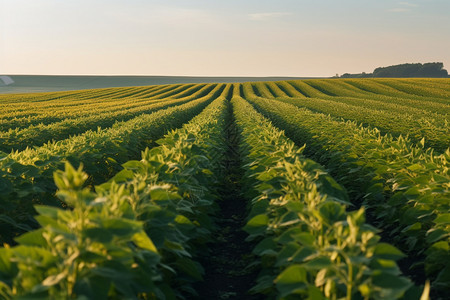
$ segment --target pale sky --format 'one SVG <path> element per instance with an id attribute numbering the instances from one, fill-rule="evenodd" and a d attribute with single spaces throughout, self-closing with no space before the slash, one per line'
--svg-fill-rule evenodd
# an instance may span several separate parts
<path id="1" fill-rule="evenodd" d="M 414 62 L 443 62 L 446 69 L 450 71 L 450 0 L 411 0 L 403 1 L 379 0 L 159 0 L 0 0 L 0 74 L 115 75 L 257 76 L 329 76 L 346 73 L 372 72 L 375 67 Z"/>

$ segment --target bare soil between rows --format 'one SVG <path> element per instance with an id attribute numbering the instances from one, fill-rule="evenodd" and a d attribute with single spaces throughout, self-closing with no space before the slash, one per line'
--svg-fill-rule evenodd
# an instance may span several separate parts
<path id="1" fill-rule="evenodd" d="M 255 257 L 251 254 L 255 245 L 245 241 L 248 235 L 242 228 L 246 225 L 248 210 L 248 204 L 242 193 L 242 183 L 243 173 L 239 150 L 239 134 L 234 122 L 232 110 L 230 104 L 226 131 L 227 145 L 226 156 L 224 160 L 224 173 L 218 189 L 221 198 L 218 203 L 220 208 L 215 220 L 218 230 L 213 234 L 213 239 L 209 245 L 209 254 L 199 260 L 205 270 L 204 281 L 197 284 L 196 289 L 199 295 L 199 299 L 248 299 L 252 300 L 265 299 L 260 295 L 252 295 L 247 293 L 254 284 L 259 270 L 248 266 L 255 261 Z"/>

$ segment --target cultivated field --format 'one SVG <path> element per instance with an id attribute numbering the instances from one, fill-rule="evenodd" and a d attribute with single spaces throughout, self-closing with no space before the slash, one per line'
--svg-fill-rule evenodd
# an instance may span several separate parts
<path id="1" fill-rule="evenodd" d="M 34 75 L 11 75 L 7 80 L 9 84 L 5 85 L 0 75 L 0 94 L 49 92 L 107 88 L 114 87 L 128 87 L 173 84 L 202 83 L 235 83 L 264 81 L 311 79 L 300 77 L 206 77 L 184 76 L 88 76 Z"/>
<path id="2" fill-rule="evenodd" d="M 230 299 L 430 299 L 445 299 L 450 293 L 450 125 L 450 79 L 316 79 L 269 82 L 178 84 L 27 94 L 0 95 L 0 244 L 0 299 Z"/>

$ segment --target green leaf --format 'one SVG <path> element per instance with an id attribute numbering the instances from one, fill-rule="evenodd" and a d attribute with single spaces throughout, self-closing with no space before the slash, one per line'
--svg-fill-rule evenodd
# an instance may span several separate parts
<path id="1" fill-rule="evenodd" d="M 428 230 L 426 239 L 428 243 L 433 243 L 438 241 L 444 238 L 449 236 L 449 232 L 446 231 L 440 228 L 438 228 L 436 229 Z"/>
<path id="2" fill-rule="evenodd" d="M 330 267 L 332 264 L 331 260 L 329 257 L 323 256 L 319 256 L 307 262 L 303 265 L 305 268 L 314 270 L 318 270 Z"/>
<path id="3" fill-rule="evenodd" d="M 374 269 L 382 269 L 390 271 L 395 272 L 398 270 L 398 267 L 395 261 L 393 260 L 387 259 L 373 259 L 371 263 L 371 268 Z"/>
<path id="4" fill-rule="evenodd" d="M 203 274 L 204 272 L 201 266 L 197 263 L 188 258 L 185 257 L 177 259 L 176 263 L 175 263 L 178 268 L 185 273 L 196 280 L 200 281 L 203 280 Z"/>
<path id="5" fill-rule="evenodd" d="M 170 240 L 165 240 L 164 243 L 164 248 L 169 251 L 175 254 L 180 257 L 191 257 L 192 255 L 184 248 L 182 244 L 176 242 L 168 241 Z"/>
<path id="6" fill-rule="evenodd" d="M 68 233 L 70 232 L 70 228 L 67 227 L 67 223 L 59 222 L 59 219 L 55 219 L 51 217 L 40 215 L 39 215 L 35 217 L 35 218 L 42 227 L 44 227 L 48 226 L 54 228 L 58 228 L 56 229 L 61 230 Z"/>
<path id="7" fill-rule="evenodd" d="M 202 169 L 202 173 L 209 175 L 214 175 L 214 174 L 211 170 L 207 169 Z"/>
<path id="8" fill-rule="evenodd" d="M 307 292 L 307 273 L 304 267 L 300 265 L 292 265 L 287 268 L 280 274 L 278 276 L 275 281 L 277 289 L 279 290 L 281 298 L 288 295 L 301 292 L 302 293 Z"/>
<path id="9" fill-rule="evenodd" d="M 112 163 L 118 164 L 116 163 L 118 163 L 115 159 L 111 157 L 107 157 L 106 160 Z"/>
<path id="10" fill-rule="evenodd" d="M 379 258 L 397 260 L 406 256 L 405 255 L 399 250 L 395 247 L 389 244 L 385 243 L 378 243 L 375 248 L 374 252 L 374 256 L 378 257 Z"/>
<path id="11" fill-rule="evenodd" d="M 362 284 L 358 286 L 358 289 L 363 297 L 367 299 L 369 299 L 370 293 L 371 290 L 369 285 L 367 284 Z"/>
<path id="12" fill-rule="evenodd" d="M 143 166 L 142 162 L 135 160 L 131 160 L 121 165 L 125 168 L 123 169 L 134 170 L 140 170 Z"/>
<path id="13" fill-rule="evenodd" d="M 58 212 L 61 210 L 57 208 L 49 206 L 41 205 L 36 205 L 34 206 L 37 212 L 41 215 L 49 217 L 56 220 L 58 217 Z"/>
<path id="14" fill-rule="evenodd" d="M 49 268 L 60 258 L 54 256 L 50 251 L 36 246 L 19 245 L 14 248 L 14 252 L 15 256 L 19 258 L 20 260 L 27 261 L 27 263 L 35 265 L 41 267 L 45 268 Z"/>
<path id="15" fill-rule="evenodd" d="M 183 198 L 178 194 L 178 193 L 170 191 L 163 187 L 157 186 L 152 188 L 150 192 L 151 199 L 156 201 L 173 200 L 179 200 Z"/>
<path id="16" fill-rule="evenodd" d="M 268 181 L 277 176 L 277 171 L 274 169 L 270 169 L 270 170 L 263 172 L 259 173 L 256 179 L 262 181 Z"/>
<path id="17" fill-rule="evenodd" d="M 421 230 L 422 226 L 422 223 L 418 222 L 417 222 L 413 224 L 404 228 L 402 231 L 403 232 L 408 232 L 417 231 Z"/>
<path id="18" fill-rule="evenodd" d="M 113 240 L 113 234 L 107 230 L 103 228 L 85 228 L 82 233 L 84 238 L 89 238 L 90 240 L 104 244 L 109 243 Z"/>
<path id="19" fill-rule="evenodd" d="M 126 169 L 119 171 L 111 180 L 117 183 L 120 183 L 127 182 L 133 179 L 135 175 L 133 171 Z"/>
<path id="20" fill-rule="evenodd" d="M 266 238 L 256 245 L 256 246 L 253 251 L 254 254 L 261 256 L 269 254 L 270 255 L 275 255 L 278 253 L 274 250 L 277 248 L 277 245 L 273 238 Z"/>
<path id="21" fill-rule="evenodd" d="M 112 218 L 104 221 L 102 225 L 106 229 L 112 234 L 116 236 L 124 238 L 133 236 L 136 233 L 142 230 L 142 223 L 140 222 L 122 218 Z"/>
<path id="22" fill-rule="evenodd" d="M 298 244 L 292 242 L 287 244 L 286 244 L 279 253 L 278 253 L 276 266 L 282 266 L 287 265 L 291 263 L 290 260 L 293 255 L 301 248 Z"/>
<path id="23" fill-rule="evenodd" d="M 247 224 L 244 226 L 244 230 L 250 235 L 253 236 L 257 236 L 262 234 L 266 231 L 268 223 L 269 223 L 269 217 L 265 214 L 261 214 L 256 216 L 249 220 Z"/>
<path id="24" fill-rule="evenodd" d="M 305 262 L 306 261 L 304 260 L 312 255 L 316 255 L 316 248 L 306 246 L 301 248 L 293 255 L 292 260 L 294 262 L 301 263 Z"/>
<path id="25" fill-rule="evenodd" d="M 286 208 L 291 211 L 298 212 L 302 212 L 304 209 L 304 204 L 296 201 L 288 201 L 290 202 L 286 203 Z"/>
<path id="26" fill-rule="evenodd" d="M 296 241 L 296 237 L 300 234 L 304 233 L 301 227 L 293 227 L 286 230 L 284 230 L 282 234 L 277 238 L 277 242 L 283 244 L 290 243 L 288 242 Z"/>
<path id="27" fill-rule="evenodd" d="M 377 273 L 372 276 L 372 283 L 376 286 L 380 287 L 384 289 L 406 290 L 407 289 L 411 286 L 411 282 L 407 279 L 403 277 L 387 272 L 375 272 Z"/>
<path id="28" fill-rule="evenodd" d="M 16 238 L 15 237 L 15 241 L 19 243 L 19 244 L 31 246 L 41 246 L 43 247 L 47 245 L 47 243 L 42 234 L 45 230 L 42 228 L 36 230 L 28 232 Z"/>
<path id="29" fill-rule="evenodd" d="M 447 252 L 450 250 L 449 243 L 446 241 L 441 241 L 433 244 L 427 249 L 426 253 L 430 253 L 436 251 L 443 253 Z"/>
<path id="30" fill-rule="evenodd" d="M 316 239 L 311 233 L 303 232 L 304 233 L 296 234 L 294 235 L 295 241 L 299 242 L 303 245 L 308 246 L 313 246 Z"/>
<path id="31" fill-rule="evenodd" d="M 345 213 L 345 207 L 341 204 L 334 202 L 329 201 L 322 204 L 319 209 L 320 215 L 324 220 L 327 224 L 333 224 L 344 219 Z"/>
<path id="32" fill-rule="evenodd" d="M 446 214 L 441 214 L 435 218 L 434 223 L 439 224 L 450 224 L 450 213 L 444 213 Z"/>
<path id="33" fill-rule="evenodd" d="M 133 235 L 132 240 L 137 246 L 143 249 L 146 249 L 153 252 L 158 253 L 158 252 L 155 246 L 152 241 L 147 235 L 146 233 L 142 231 Z"/>
<path id="34" fill-rule="evenodd" d="M 419 164 L 414 164 L 412 165 L 407 167 L 407 169 L 412 170 L 410 171 L 415 171 L 420 170 L 424 168 L 423 165 Z"/>
<path id="35" fill-rule="evenodd" d="M 326 299 L 321 290 L 318 288 L 312 285 L 309 285 L 308 288 L 308 296 L 307 300 L 324 300 Z"/>

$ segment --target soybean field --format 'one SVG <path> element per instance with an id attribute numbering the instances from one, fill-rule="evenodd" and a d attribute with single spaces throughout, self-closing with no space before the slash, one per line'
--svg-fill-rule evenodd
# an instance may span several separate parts
<path id="1" fill-rule="evenodd" d="M 314 300 L 405 299 L 446 299 L 450 293 L 450 79 L 379 79 L 319 79 L 232 83 L 199 83 L 110 88 L 57 92 L 0 95 L 0 299 L 310 299 Z"/>

